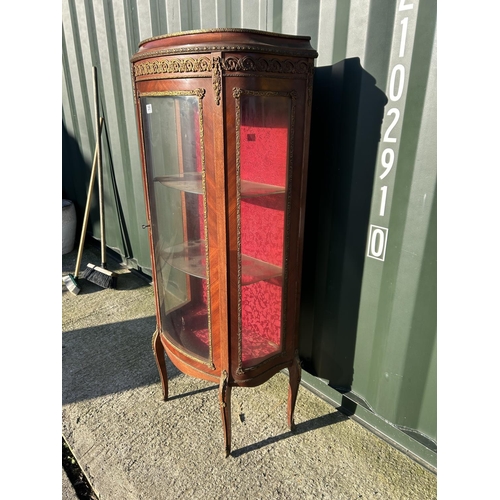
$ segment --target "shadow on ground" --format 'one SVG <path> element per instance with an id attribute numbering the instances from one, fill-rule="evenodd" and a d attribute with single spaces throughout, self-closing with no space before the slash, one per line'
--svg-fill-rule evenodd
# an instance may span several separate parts
<path id="1" fill-rule="evenodd" d="M 69 331 L 63 334 L 62 379 L 62 404 L 66 404 L 124 391 L 146 385 L 159 383 L 159 376 L 151 346 L 151 338 L 155 328 L 155 317 L 137 319 Z M 170 380 L 180 373 L 167 359 L 167 367 Z"/>
<path id="2" fill-rule="evenodd" d="M 347 420 L 348 417 L 337 411 L 338 412 L 331 413 L 297 424 L 294 431 L 289 431 L 260 441 L 233 451 L 231 453 L 232 456 L 236 458 L 246 453 L 260 449 L 283 440 L 289 438 L 308 432 L 335 424 Z"/>

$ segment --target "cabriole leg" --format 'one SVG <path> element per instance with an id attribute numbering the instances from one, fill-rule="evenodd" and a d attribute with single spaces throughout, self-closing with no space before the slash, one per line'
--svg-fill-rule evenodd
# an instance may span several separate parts
<path id="1" fill-rule="evenodd" d="M 231 444 L 231 387 L 228 382 L 228 373 L 224 370 L 221 375 L 219 390 L 219 402 L 223 427 L 224 441 L 224 452 L 226 457 L 230 454 Z"/>
<path id="2" fill-rule="evenodd" d="M 300 361 L 298 355 L 294 359 L 293 365 L 289 367 L 289 381 L 288 404 L 288 425 L 290 430 L 293 431 L 295 430 L 294 416 L 294 412 L 297 396 L 299 386 L 301 378 L 301 370 Z"/>
<path id="3" fill-rule="evenodd" d="M 152 341 L 152 345 L 155 358 L 160 375 L 161 382 L 162 386 L 163 398 L 165 402 L 168 398 L 168 381 L 166 365 L 165 358 L 165 352 L 163 346 L 161 342 L 160 334 L 158 330 L 156 330 L 153 336 Z"/>

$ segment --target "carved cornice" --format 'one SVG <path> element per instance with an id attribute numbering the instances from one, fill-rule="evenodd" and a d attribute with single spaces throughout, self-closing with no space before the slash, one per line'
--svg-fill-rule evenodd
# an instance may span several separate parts
<path id="1" fill-rule="evenodd" d="M 212 65 L 210 57 L 204 56 L 199 58 L 188 58 L 162 59 L 143 62 L 134 64 L 134 73 L 135 77 L 148 75 L 161 74 L 190 73 L 209 72 Z"/>
<path id="2" fill-rule="evenodd" d="M 275 58 L 244 56 L 243 57 L 229 56 L 222 61 L 222 66 L 225 71 L 232 72 L 265 72 L 270 73 L 299 74 L 308 75 L 312 70 L 312 66 L 310 61 L 305 59 L 294 61 L 289 59 L 283 60 Z"/>
<path id="3" fill-rule="evenodd" d="M 223 73 L 229 76 L 232 73 L 270 73 L 284 77 L 301 75 L 307 77 L 312 77 L 314 70 L 314 62 L 309 59 L 292 60 L 267 57 L 239 56 L 228 56 L 224 58 L 219 56 L 209 57 L 203 56 L 199 58 L 180 58 L 158 59 L 133 64 L 133 70 L 135 78 L 147 76 L 162 75 L 166 78 L 171 77 L 178 77 L 186 73 L 211 73 L 216 101 L 219 105 L 222 85 L 222 79 Z"/>

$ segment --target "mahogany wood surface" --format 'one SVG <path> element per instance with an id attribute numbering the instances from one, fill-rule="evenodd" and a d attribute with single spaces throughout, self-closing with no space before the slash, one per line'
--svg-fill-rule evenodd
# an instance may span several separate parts
<path id="1" fill-rule="evenodd" d="M 160 378 L 162 387 L 163 397 L 165 401 L 168 399 L 168 379 L 166 366 L 165 359 L 165 353 L 159 332 L 156 330 L 153 336 L 152 342 L 155 359 L 159 370 Z"/>
<path id="2" fill-rule="evenodd" d="M 300 383 L 301 377 L 301 370 L 300 361 L 297 355 L 295 359 L 289 370 L 289 382 L 288 403 L 287 407 L 288 419 L 288 425 L 291 431 L 295 430 L 294 415 L 294 411 L 297 397 L 298 389 Z"/>
<path id="3" fill-rule="evenodd" d="M 172 34 L 144 40 L 131 60 L 142 168 L 142 173 L 151 256 L 157 320 L 157 330 L 153 337 L 153 351 L 160 375 L 164 400 L 168 398 L 168 379 L 164 355 L 165 351 L 175 366 L 188 375 L 219 383 L 219 398 L 224 438 L 224 454 L 229 455 L 231 447 L 231 387 L 238 386 L 252 387 L 263 383 L 284 368 L 289 369 L 288 426 L 294 428 L 293 416 L 301 374 L 298 352 L 298 329 L 307 169 L 313 69 L 317 53 L 310 45 L 310 37 L 286 35 L 245 29 L 213 29 Z M 162 323 L 159 288 L 161 284 L 155 264 L 155 243 L 158 236 L 151 227 L 155 201 L 150 198 L 141 111 L 141 95 L 193 91 L 197 90 L 202 107 L 202 150 L 205 169 L 206 222 L 208 251 L 209 328 L 211 341 L 210 360 L 199 359 L 170 341 Z M 241 360 L 238 241 L 237 140 L 236 97 L 235 90 L 285 95 L 294 101 L 293 143 L 289 144 L 292 159 L 289 210 L 285 219 L 284 275 L 282 294 L 282 350 L 254 366 L 244 367 Z"/>

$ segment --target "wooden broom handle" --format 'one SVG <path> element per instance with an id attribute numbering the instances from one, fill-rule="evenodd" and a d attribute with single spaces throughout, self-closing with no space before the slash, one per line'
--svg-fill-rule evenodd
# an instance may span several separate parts
<path id="1" fill-rule="evenodd" d="M 97 68 L 93 66 L 93 81 L 94 93 L 95 117 L 97 144 L 97 169 L 98 181 L 99 203 L 100 218 L 101 240 L 101 266 L 106 269 L 107 268 L 106 261 L 105 225 L 104 203 L 103 180 L 101 144 L 99 129 L 99 102 L 98 85 Z"/>
<path id="2" fill-rule="evenodd" d="M 97 152 L 98 145 L 96 139 L 96 144 L 94 154 L 92 167 L 86 204 L 79 247 L 78 252 L 74 275 L 75 279 L 78 279 L 78 275 L 80 268 L 85 238 L 89 215 L 93 189 L 95 179 L 97 162 Z M 99 136 L 100 136 L 104 119 L 102 116 L 99 121 Z"/>

